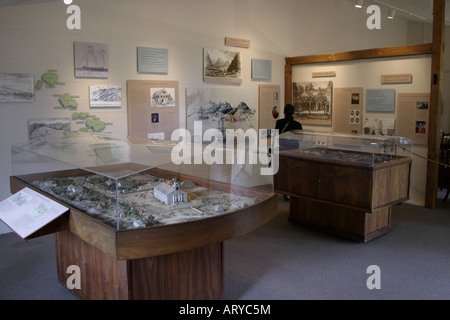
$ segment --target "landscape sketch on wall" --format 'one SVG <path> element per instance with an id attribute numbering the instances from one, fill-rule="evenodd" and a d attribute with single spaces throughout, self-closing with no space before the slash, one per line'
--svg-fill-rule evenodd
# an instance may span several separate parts
<path id="1" fill-rule="evenodd" d="M 75 77 L 98 78 L 108 78 L 108 44 L 95 43 L 75 42 L 74 45 L 75 73 Z"/>
<path id="2" fill-rule="evenodd" d="M 67 132 L 71 130 L 71 118 L 50 118 L 48 119 L 28 119 L 28 128 L 29 140 L 31 140 L 61 132 Z"/>
<path id="3" fill-rule="evenodd" d="M 258 130 L 258 118 L 256 110 L 253 107 L 254 101 L 242 101 L 242 98 L 234 92 L 226 89 L 212 88 L 186 88 L 186 119 L 187 129 L 191 134 L 191 138 L 194 138 L 194 121 L 202 121 L 202 135 L 204 135 L 205 131 L 212 128 L 217 129 L 221 132 L 224 144 L 226 139 L 226 129 L 232 129 L 236 130 L 241 129 L 245 131 L 250 128 Z M 240 99 L 236 99 L 236 96 L 239 96 Z"/>
<path id="4" fill-rule="evenodd" d="M 34 92 L 34 79 L 33 75 L 27 74 L 6 74 L 8 73 L 0 74 L 0 102 L 34 102 L 35 93 Z"/>
<path id="5" fill-rule="evenodd" d="M 121 85 L 90 85 L 90 107 L 121 107 L 122 101 L 122 94 Z"/>
<path id="6" fill-rule="evenodd" d="M 307 82 L 293 82 L 293 104 L 295 109 L 294 118 L 303 124 L 331 125 L 332 121 L 332 101 L 333 81 L 311 81 Z"/>
<path id="7" fill-rule="evenodd" d="M 204 48 L 204 81 L 233 83 L 242 83 L 241 74 L 241 57 L 239 52 L 226 51 L 224 50 L 209 48 Z"/>

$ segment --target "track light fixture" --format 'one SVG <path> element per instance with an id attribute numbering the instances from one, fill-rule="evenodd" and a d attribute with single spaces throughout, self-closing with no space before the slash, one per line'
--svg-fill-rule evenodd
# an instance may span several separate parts
<path id="1" fill-rule="evenodd" d="M 362 8 L 364 0 L 357 0 L 355 6 L 357 8 Z"/>
<path id="2" fill-rule="evenodd" d="M 393 19 L 395 15 L 396 11 L 392 8 L 391 7 L 389 13 L 388 17 L 389 19 Z"/>

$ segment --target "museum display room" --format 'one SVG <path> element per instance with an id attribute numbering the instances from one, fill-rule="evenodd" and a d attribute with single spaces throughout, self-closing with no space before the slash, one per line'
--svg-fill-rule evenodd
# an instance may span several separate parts
<path id="1" fill-rule="evenodd" d="M 408 19 L 400 14 L 394 19 L 379 15 L 380 28 L 370 28 L 371 13 L 356 9 L 353 1 L 244 0 L 237 1 L 130 0 L 49 1 L 0 6 L 0 103 L 2 107 L 0 152 L 0 233 L 13 232 L 26 242 L 54 233 L 58 281 L 79 299 L 224 299 L 224 242 L 261 228 L 277 216 L 279 196 L 290 196 L 288 221 L 294 225 L 320 231 L 349 241 L 367 243 L 392 232 L 393 206 L 403 203 L 432 208 L 436 205 L 439 133 L 450 131 L 448 96 L 443 94 L 443 27 L 436 22 L 441 0 L 435 2 L 435 22 Z M 287 103 L 294 105 L 293 117 L 304 129 L 279 134 L 274 129 Z M 67 267 L 81 266 L 81 289 L 69 286 Z"/>

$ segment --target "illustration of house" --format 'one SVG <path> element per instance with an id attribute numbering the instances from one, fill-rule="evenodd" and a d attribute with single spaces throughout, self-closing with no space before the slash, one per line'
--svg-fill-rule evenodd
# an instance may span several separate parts
<path id="1" fill-rule="evenodd" d="M 164 182 L 161 183 L 154 188 L 154 197 L 168 205 L 174 203 L 183 202 L 187 202 L 187 193 L 181 190 L 177 178 L 175 178 L 172 186 Z"/>
<path id="2" fill-rule="evenodd" d="M 162 89 L 155 92 L 152 97 L 153 103 L 156 105 L 171 105 L 174 103 L 174 99 L 170 93 L 166 89 Z"/>

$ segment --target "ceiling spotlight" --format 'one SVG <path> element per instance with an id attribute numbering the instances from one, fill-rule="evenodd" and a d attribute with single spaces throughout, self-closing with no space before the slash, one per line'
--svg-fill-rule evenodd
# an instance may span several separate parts
<path id="1" fill-rule="evenodd" d="M 388 18 L 391 19 L 393 19 L 395 15 L 396 12 L 392 7 L 389 12 Z"/>
<path id="2" fill-rule="evenodd" d="M 357 8 L 362 8 L 363 2 L 365 0 L 357 0 L 355 6 Z"/>

